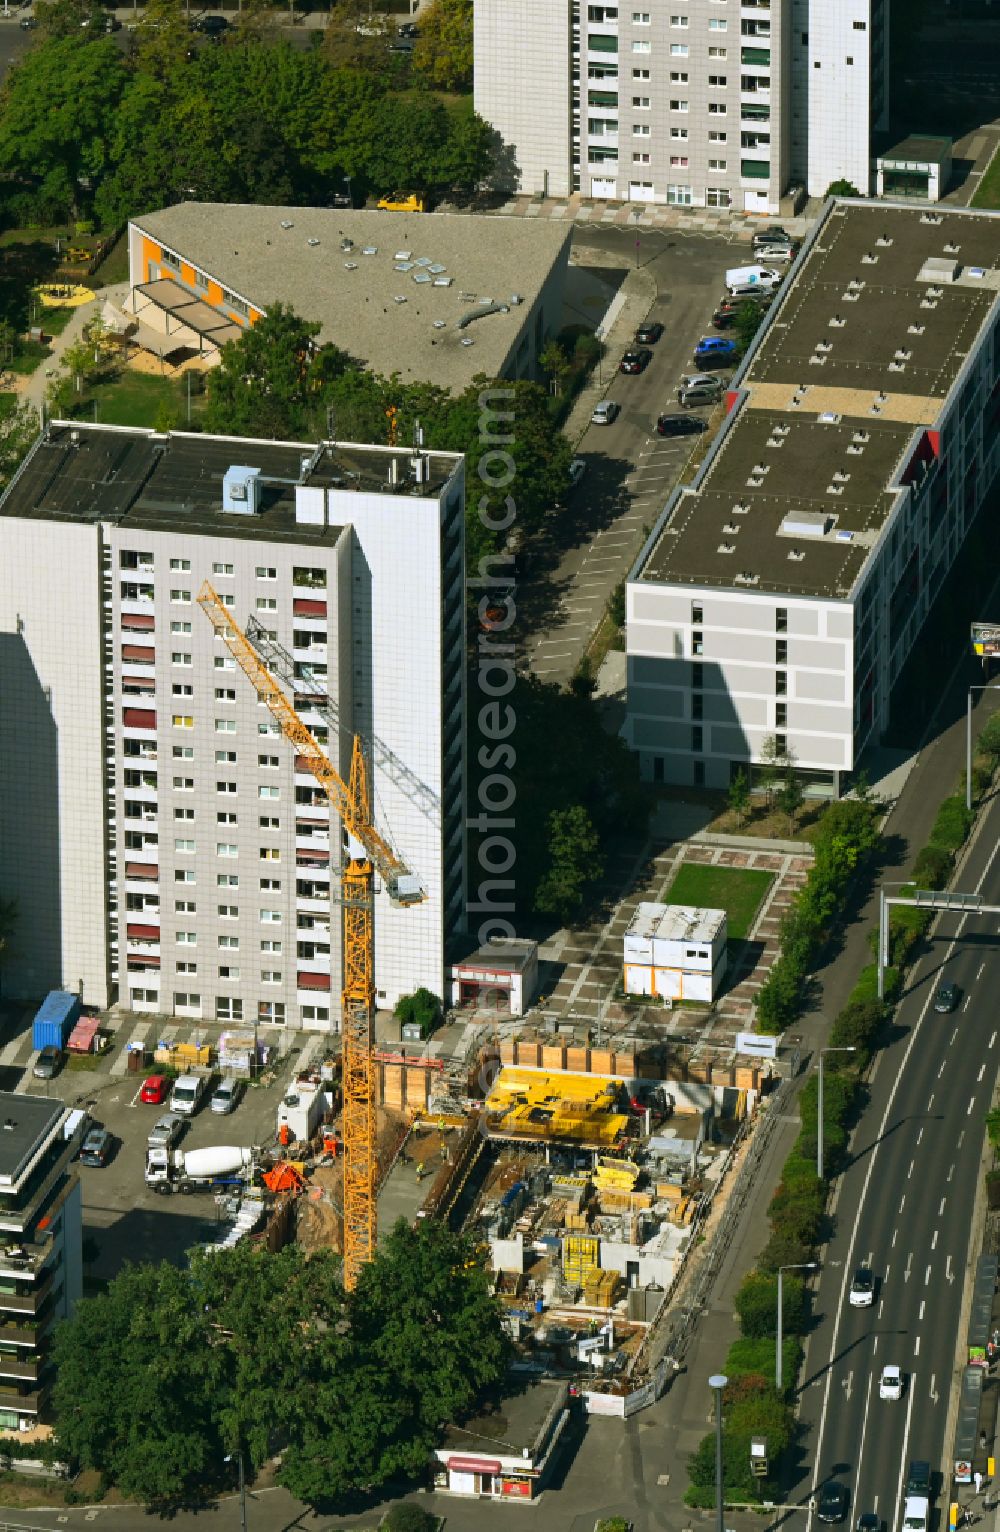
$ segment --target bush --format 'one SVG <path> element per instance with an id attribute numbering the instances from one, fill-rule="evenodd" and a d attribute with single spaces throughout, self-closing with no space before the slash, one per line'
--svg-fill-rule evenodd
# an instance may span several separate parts
<path id="1" fill-rule="evenodd" d="M 922 849 L 915 860 L 913 876 L 916 887 L 938 890 L 946 887 L 954 862 L 953 855 L 946 847 L 932 842 Z"/>
<path id="2" fill-rule="evenodd" d="M 955 794 L 943 801 L 939 809 L 931 832 L 930 843 L 957 852 L 966 840 L 974 820 L 974 815 L 966 807 L 963 795 Z"/>
<path id="3" fill-rule="evenodd" d="M 743 1336 L 749 1338 L 772 1338 L 776 1337 L 778 1284 L 776 1276 L 752 1270 L 746 1277 L 736 1295 L 735 1303 Z M 804 1328 L 807 1310 L 805 1285 L 798 1275 L 789 1275 L 782 1284 L 783 1322 L 784 1334 L 801 1333 Z"/>
<path id="4" fill-rule="evenodd" d="M 381 1524 L 385 1532 L 436 1532 L 439 1518 L 420 1507 L 412 1504 L 403 1503 L 392 1507 Z"/>
<path id="5" fill-rule="evenodd" d="M 851 999 L 837 1016 L 830 1033 L 830 1045 L 835 1046 L 853 1046 L 857 1051 L 855 1057 L 856 1067 L 863 1068 L 874 1050 L 879 1035 L 887 1021 L 889 1008 L 884 1002 L 874 997 L 863 999 Z"/>
<path id="6" fill-rule="evenodd" d="M 442 1010 L 441 1000 L 425 987 L 421 986 L 411 994 L 402 996 L 397 1003 L 394 1012 L 395 1017 L 403 1024 L 415 1023 L 421 1027 L 421 1037 L 427 1037 L 441 1020 Z"/>

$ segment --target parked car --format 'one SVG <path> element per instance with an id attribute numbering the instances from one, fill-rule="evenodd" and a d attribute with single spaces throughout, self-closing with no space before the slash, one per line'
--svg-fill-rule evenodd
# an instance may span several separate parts
<path id="1" fill-rule="evenodd" d="M 775 225 L 760 229 L 755 232 L 752 239 L 752 245 L 754 250 L 772 243 L 786 243 L 791 241 L 793 237 L 781 227 Z"/>
<path id="2" fill-rule="evenodd" d="M 694 363 L 700 367 L 723 365 L 732 365 L 737 358 L 738 348 L 736 341 L 720 336 L 710 336 L 699 339 L 694 352 Z"/>
<path id="3" fill-rule="evenodd" d="M 170 1111 L 189 1117 L 195 1115 L 207 1088 L 207 1079 L 203 1076 L 189 1072 L 182 1075 L 175 1080 L 169 1101 Z"/>
<path id="4" fill-rule="evenodd" d="M 19 24 L 21 29 L 28 30 L 36 28 L 38 23 L 33 14 L 21 17 Z"/>
<path id="5" fill-rule="evenodd" d="M 713 325 L 718 329 L 723 330 L 732 327 L 736 322 L 738 310 L 734 307 L 730 308 L 720 308 L 713 313 L 712 320 Z"/>
<path id="6" fill-rule="evenodd" d="M 873 1273 L 867 1265 L 862 1264 L 856 1269 L 849 1292 L 849 1305 L 856 1307 L 867 1307 L 872 1305 L 874 1300 L 875 1282 Z"/>
<path id="7" fill-rule="evenodd" d="M 580 483 L 586 472 L 587 466 L 586 461 L 579 457 L 574 457 L 571 461 L 568 472 L 569 482 L 570 489 L 574 488 Z"/>
<path id="8" fill-rule="evenodd" d="M 613 400 L 605 399 L 598 403 L 591 416 L 591 423 L 597 425 L 606 425 L 612 423 L 617 417 L 620 412 L 620 406 Z"/>
<path id="9" fill-rule="evenodd" d="M 883 1367 L 879 1382 L 879 1396 L 881 1400 L 887 1400 L 898 1401 L 902 1396 L 904 1389 L 904 1379 L 900 1368 L 893 1364 L 888 1364 Z"/>
<path id="10" fill-rule="evenodd" d="M 819 1520 L 830 1524 L 842 1521 L 846 1513 L 848 1504 L 848 1491 L 845 1485 L 835 1480 L 830 1480 L 822 1486 L 819 1494 L 816 1514 Z"/>
<path id="11" fill-rule="evenodd" d="M 147 1143 L 149 1148 L 160 1148 L 171 1147 L 183 1134 L 187 1125 L 186 1117 L 177 1112 L 170 1111 L 160 1116 L 149 1133 Z"/>
<path id="12" fill-rule="evenodd" d="M 170 1081 L 168 1077 L 161 1074 L 154 1074 L 145 1079 L 140 1091 L 140 1101 L 145 1104 L 162 1105 L 169 1095 Z"/>
<path id="13" fill-rule="evenodd" d="M 764 254 L 769 262 L 787 263 L 792 261 L 797 254 L 800 247 L 797 242 L 785 242 L 781 243 L 771 242 L 765 247 Z"/>
<path id="14" fill-rule="evenodd" d="M 715 403 L 721 400 L 723 383 L 718 377 L 708 374 L 695 374 L 681 378 L 677 391 L 677 402 L 687 409 L 698 405 Z"/>
<path id="15" fill-rule="evenodd" d="M 647 348 L 643 347 L 635 350 L 631 350 L 625 353 L 620 364 L 620 372 L 627 374 L 641 374 L 648 365 L 652 358 L 652 352 Z"/>
<path id="16" fill-rule="evenodd" d="M 105 1127 L 92 1127 L 84 1139 L 78 1156 L 81 1163 L 92 1168 L 103 1168 L 108 1162 L 114 1147 L 114 1140 L 110 1132 Z"/>
<path id="17" fill-rule="evenodd" d="M 210 1108 L 213 1113 L 226 1115 L 235 1110 L 243 1094 L 243 1082 L 232 1076 L 226 1076 L 220 1082 L 211 1096 Z"/>
<path id="18" fill-rule="evenodd" d="M 411 22 L 401 23 L 397 28 L 397 35 L 402 38 L 416 39 L 419 35 L 419 28 L 415 23 Z"/>
<path id="19" fill-rule="evenodd" d="M 32 1073 L 35 1078 L 45 1080 L 51 1080 L 59 1071 L 63 1062 L 63 1051 L 52 1044 L 41 1049 L 33 1066 Z"/>
<path id="20" fill-rule="evenodd" d="M 638 345 L 651 345 L 657 343 L 664 333 L 664 327 L 662 323 L 655 321 L 648 321 L 638 327 L 635 333 L 635 340 Z"/>
<path id="21" fill-rule="evenodd" d="M 387 45 L 387 50 L 393 54 L 411 55 L 414 48 L 414 41 L 410 38 L 403 37 L 391 40 Z"/>
<path id="22" fill-rule="evenodd" d="M 705 422 L 697 417 L 687 415 L 669 414 L 663 414 L 658 417 L 656 424 L 657 435 L 664 437 L 699 434 L 706 429 Z"/>
<path id="23" fill-rule="evenodd" d="M 952 1012 L 957 1008 L 961 997 L 961 992 L 958 986 L 952 983 L 946 983 L 939 986 L 935 994 L 933 1002 L 933 1008 L 936 1013 L 946 1014 Z"/>
<path id="24" fill-rule="evenodd" d="M 910 1460 L 908 1470 L 905 1488 L 905 1494 L 927 1497 L 931 1496 L 932 1486 L 932 1472 L 930 1462 L 926 1460 Z"/>
<path id="25" fill-rule="evenodd" d="M 856 1527 L 856 1532 L 884 1532 L 885 1525 L 881 1517 L 876 1512 L 864 1512 L 857 1518 Z"/>
<path id="26" fill-rule="evenodd" d="M 211 38 L 217 38 L 229 30 L 230 23 L 226 17 L 216 14 L 210 14 L 196 19 L 192 24 L 193 29 Z"/>

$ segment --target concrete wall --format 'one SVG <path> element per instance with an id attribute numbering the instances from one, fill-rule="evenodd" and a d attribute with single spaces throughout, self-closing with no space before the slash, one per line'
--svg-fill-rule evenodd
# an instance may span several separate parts
<path id="1" fill-rule="evenodd" d="M 570 0 L 474 0 L 474 100 L 476 112 L 494 127 L 501 141 L 497 146 L 500 172 L 515 165 L 520 191 L 565 196 L 571 191 L 570 94 Z"/>

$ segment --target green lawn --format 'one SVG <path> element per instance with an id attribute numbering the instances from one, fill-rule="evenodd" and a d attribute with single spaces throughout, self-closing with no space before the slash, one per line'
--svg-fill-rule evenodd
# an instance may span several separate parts
<path id="1" fill-rule="evenodd" d="M 995 210 L 1000 208 L 1000 152 L 996 152 L 981 178 L 971 205 L 975 207 Z"/>
<path id="2" fill-rule="evenodd" d="M 728 940 L 745 939 L 756 914 L 774 878 L 772 873 L 761 870 L 736 869 L 692 863 L 682 865 L 664 897 L 664 902 L 725 910 L 728 917 Z"/>
<path id="3" fill-rule="evenodd" d="M 46 335 L 61 335 L 78 310 L 72 307 L 51 308 L 43 307 L 36 320 Z M 92 315 L 88 311 L 88 319 Z"/>
<path id="4" fill-rule="evenodd" d="M 35 341 L 18 341 L 16 351 L 8 365 L 10 371 L 20 375 L 28 375 L 34 372 L 41 363 L 51 355 L 50 347 Z"/>
<path id="5" fill-rule="evenodd" d="M 186 422 L 186 387 L 182 380 L 126 371 L 113 382 L 92 390 L 80 413 L 89 419 L 96 403 L 99 422 L 128 426 L 152 427 L 156 424 L 158 412 L 165 404 L 173 413 L 175 423 L 179 426 Z M 192 409 L 196 412 L 202 400 L 194 398 Z"/>

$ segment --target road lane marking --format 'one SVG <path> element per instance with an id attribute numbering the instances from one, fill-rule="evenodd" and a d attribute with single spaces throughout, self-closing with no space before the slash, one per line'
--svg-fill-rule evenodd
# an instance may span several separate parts
<path id="1" fill-rule="evenodd" d="M 933 1234 L 932 1241 L 932 1252 L 936 1247 L 939 1235 L 939 1231 L 935 1230 Z"/>
<path id="2" fill-rule="evenodd" d="M 906 1198 L 906 1194 L 904 1193 L 900 1203 L 900 1212 L 902 1212 L 905 1205 Z"/>
<path id="3" fill-rule="evenodd" d="M 982 1081 L 985 1071 L 985 1065 L 982 1065 L 977 1076 L 977 1083 L 980 1083 Z"/>
<path id="4" fill-rule="evenodd" d="M 908 1252 L 906 1267 L 904 1273 L 904 1281 L 908 1281 L 911 1269 L 912 1261 L 912 1252 Z"/>
<path id="5" fill-rule="evenodd" d="M 893 1526 L 898 1525 L 900 1518 L 900 1508 L 903 1490 L 904 1474 L 904 1465 L 907 1461 L 907 1450 L 913 1405 L 916 1389 L 916 1373 L 911 1375 L 904 1434 L 904 1440 L 897 1489 L 896 1501 L 893 1522 Z M 915 1354 L 919 1354 L 920 1337 L 916 1337 Z"/>
<path id="6" fill-rule="evenodd" d="M 868 1381 L 858 1455 L 854 1487 L 853 1504 L 857 1506 L 860 1477 L 871 1396 L 872 1380 L 873 1375 L 869 1374 Z"/>
<path id="7" fill-rule="evenodd" d="M 988 1044 L 988 1048 L 993 1048 L 997 1035 L 995 1030 L 991 1035 Z"/>
<path id="8" fill-rule="evenodd" d="M 894 1229 L 893 1232 L 891 1245 L 893 1249 L 895 1247 L 898 1230 Z"/>
<path id="9" fill-rule="evenodd" d="M 929 1098 L 927 1111 L 929 1111 L 933 1108 L 934 1096 L 933 1092 L 930 1098 Z"/>
<path id="10" fill-rule="evenodd" d="M 929 1394 L 932 1401 L 936 1406 L 940 1398 L 936 1389 L 936 1374 L 932 1374 L 930 1385 Z"/>
<path id="11" fill-rule="evenodd" d="M 945 1061 L 942 1061 L 938 1073 L 938 1078 L 940 1078 L 944 1071 L 945 1065 Z"/>
<path id="12" fill-rule="evenodd" d="M 919 1145 L 922 1139 L 924 1129 L 921 1127 L 918 1134 L 917 1143 Z"/>
<path id="13" fill-rule="evenodd" d="M 963 1013 L 967 1010 L 969 1005 L 971 1001 L 971 994 L 966 997 L 962 1007 Z"/>
<path id="14" fill-rule="evenodd" d="M 953 1031 L 950 1042 L 950 1045 L 953 1045 L 958 1035 L 958 1028 L 956 1027 Z"/>
<path id="15" fill-rule="evenodd" d="M 946 1179 L 950 1183 L 952 1178 L 955 1167 L 954 1162 L 950 1165 L 948 1174 Z M 942 1204 L 943 1207 L 943 1201 Z"/>
<path id="16" fill-rule="evenodd" d="M 925 1286 L 929 1285 L 931 1276 L 932 1266 L 928 1264 L 925 1270 Z"/>
<path id="17" fill-rule="evenodd" d="M 972 1112 L 975 1105 L 975 1098 L 973 1095 L 970 1099 L 967 1109 L 967 1115 L 971 1115 Z"/>
<path id="18" fill-rule="evenodd" d="M 960 1148 L 963 1142 L 965 1134 L 965 1130 L 962 1130 L 958 1138 L 957 1142 L 957 1146 Z"/>
<path id="19" fill-rule="evenodd" d="M 908 1171 L 907 1175 L 907 1179 L 911 1179 L 914 1167 L 914 1160 L 911 1160 Z"/>
<path id="20" fill-rule="evenodd" d="M 942 1198 L 939 1205 L 939 1217 L 943 1215 L 944 1210 L 947 1198 Z M 954 1168 L 953 1164 L 950 1170 L 948 1179 L 950 1180 L 951 1176 L 951 1172 Z"/>
<path id="21" fill-rule="evenodd" d="M 920 1348 L 920 1337 L 918 1336 L 915 1341 L 914 1350 L 914 1354 L 919 1356 Z"/>
<path id="22" fill-rule="evenodd" d="M 918 1320 L 922 1321 L 924 1317 L 926 1303 L 925 1300 L 922 1300 L 920 1306 L 918 1316 Z"/>
<path id="23" fill-rule="evenodd" d="M 977 973 L 976 977 L 976 981 L 982 978 L 983 974 L 985 970 L 985 961 L 980 966 Z"/>
<path id="24" fill-rule="evenodd" d="M 954 1274 L 951 1269 L 952 1261 L 952 1256 L 948 1254 L 946 1262 L 946 1279 L 951 1283 L 953 1283 L 955 1279 Z"/>

